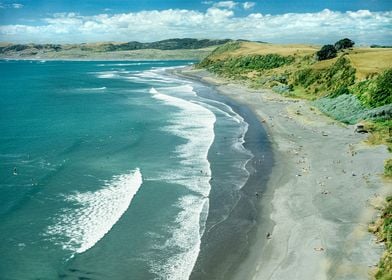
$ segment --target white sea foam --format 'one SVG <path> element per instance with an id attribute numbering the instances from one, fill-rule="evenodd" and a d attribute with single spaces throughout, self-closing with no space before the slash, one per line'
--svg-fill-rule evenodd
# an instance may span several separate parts
<path id="1" fill-rule="evenodd" d="M 204 225 L 206 221 L 209 205 L 209 199 L 207 198 L 190 195 L 182 197 L 177 204 L 182 210 L 175 219 L 176 226 L 171 229 L 172 233 L 172 237 L 166 241 L 164 245 L 155 248 L 159 250 L 165 250 L 175 248 L 178 253 L 175 255 L 165 260 L 163 259 L 156 262 L 158 263 L 152 263 L 152 272 L 159 275 L 159 279 L 178 280 L 188 279 L 191 273 L 200 251 L 201 238 L 204 231 L 204 226 L 200 228 L 200 224 Z"/>
<path id="2" fill-rule="evenodd" d="M 84 91 L 102 91 L 108 89 L 105 87 L 98 87 L 96 88 L 82 88 L 79 90 Z"/>
<path id="3" fill-rule="evenodd" d="M 228 116 L 231 119 L 240 124 L 239 129 L 237 133 L 237 138 L 233 139 L 232 145 L 233 149 L 234 149 L 243 154 L 248 158 L 242 161 L 238 161 L 234 162 L 234 166 L 241 170 L 245 174 L 244 178 L 249 178 L 250 173 L 246 168 L 247 163 L 255 157 L 252 152 L 248 150 L 244 147 L 245 140 L 245 136 L 248 130 L 249 125 L 242 116 L 238 114 L 228 105 L 218 101 L 211 100 L 209 102 L 214 104 L 213 108 L 216 108 L 212 110 L 217 110 Z M 238 189 L 241 189 L 245 184 L 247 179 L 238 181 Z M 221 107 L 222 109 L 217 108 Z"/>
<path id="4" fill-rule="evenodd" d="M 169 67 L 165 68 L 161 67 L 156 69 L 145 71 L 135 74 L 136 76 L 148 79 L 158 80 L 163 83 L 175 83 L 186 84 L 190 84 L 193 82 L 183 80 L 170 76 L 164 75 L 165 71 L 170 68 Z"/>
<path id="5" fill-rule="evenodd" d="M 169 105 L 179 108 L 180 111 L 172 114 L 171 119 L 171 124 L 162 129 L 188 141 L 186 143 L 177 147 L 176 152 L 177 157 L 181 160 L 182 170 L 176 172 L 179 178 L 183 178 L 182 182 L 187 188 L 200 194 L 206 197 L 209 195 L 210 187 L 209 182 L 211 173 L 209 163 L 207 158 L 209 149 L 213 142 L 214 138 L 214 124 L 216 120 L 215 115 L 209 110 L 199 104 L 176 97 L 160 93 L 154 87 L 149 90 L 153 97 Z M 172 176 L 171 170 L 168 175 Z"/>
<path id="6" fill-rule="evenodd" d="M 78 193 L 67 196 L 66 201 L 73 203 L 76 208 L 67 208 L 55 219 L 56 224 L 49 226 L 46 235 L 54 237 L 55 242 L 60 245 L 65 249 L 77 253 L 82 253 L 91 248 L 108 233 L 128 208 L 134 196 L 139 189 L 142 183 L 142 175 L 139 168 L 129 173 L 113 177 L 112 180 L 105 182 L 104 187 L 100 190 L 93 192 Z"/>
<path id="7" fill-rule="evenodd" d="M 177 206 L 181 209 L 175 220 L 175 227 L 171 229 L 172 237 L 167 240 L 161 249 L 164 250 L 175 250 L 177 253 L 168 258 L 163 262 L 159 261 L 151 264 L 152 272 L 158 274 L 161 279 L 174 279 L 172 280 L 188 279 L 196 262 L 200 249 L 201 238 L 203 234 L 208 211 L 211 173 L 209 162 L 207 158 L 209 149 L 215 139 L 214 126 L 216 119 L 215 114 L 201 104 L 163 93 L 152 87 L 150 91 L 154 98 L 179 109 L 181 109 L 171 114 L 171 123 L 162 129 L 172 134 L 180 137 L 186 140 L 186 143 L 178 146 L 176 150 L 176 157 L 180 159 L 181 164 L 181 168 L 158 173 L 156 180 L 165 181 L 181 185 L 195 193 L 180 198 Z M 186 92 L 190 96 L 194 96 L 193 88 L 185 85 L 176 88 L 172 88 L 171 92 L 176 92 L 176 96 L 181 95 L 180 92 Z M 164 91 L 169 91 L 167 87 Z"/>
<path id="8" fill-rule="evenodd" d="M 98 64 L 96 65 L 100 67 L 109 66 L 132 66 L 149 65 L 155 65 L 164 64 L 164 62 L 132 62 L 128 63 L 112 63 L 102 64 Z"/>
<path id="9" fill-rule="evenodd" d="M 110 78 L 115 78 L 119 76 L 115 73 L 111 72 L 107 72 L 107 73 L 98 74 L 97 77 L 100 78 L 107 78 L 105 79 Z"/>

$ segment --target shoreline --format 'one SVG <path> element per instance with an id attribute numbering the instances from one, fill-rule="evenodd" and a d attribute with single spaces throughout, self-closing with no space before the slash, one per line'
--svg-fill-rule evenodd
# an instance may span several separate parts
<path id="1" fill-rule="evenodd" d="M 223 137 L 216 139 L 210 149 L 208 158 L 212 165 L 212 175 L 216 174 L 211 181 L 210 206 L 205 232 L 202 238 L 200 252 L 192 272 L 190 279 L 227 279 L 234 272 L 238 262 L 247 254 L 248 245 L 257 223 L 259 211 L 258 202 L 265 189 L 272 165 L 272 152 L 266 131 L 252 111 L 246 106 L 238 104 L 229 98 L 218 94 L 216 89 L 196 81 L 193 85 L 195 91 L 199 97 L 218 102 L 230 107 L 234 112 L 242 117 L 248 126 L 243 139 L 243 145 L 247 151 L 252 152 L 252 157 L 247 160 L 244 168 L 248 174 L 248 178 L 241 185 L 237 185 L 233 182 L 231 186 L 224 187 L 223 180 L 230 185 L 222 175 L 219 159 L 226 160 L 217 155 L 216 151 L 221 150 Z M 238 137 L 230 134 L 225 137 Z M 172 75 L 171 69 L 167 72 Z M 222 217 L 222 208 L 225 213 Z M 233 188 L 234 185 L 240 189 Z"/>
<path id="2" fill-rule="evenodd" d="M 271 142 L 275 162 L 265 191 L 259 201 L 259 213 L 256 227 L 246 255 L 230 275 L 232 279 L 368 279 L 379 260 L 383 250 L 382 244 L 376 244 L 375 238 L 367 229 L 370 222 L 374 220 L 377 214 L 376 208 L 383 204 L 383 198 L 387 193 L 386 183 L 380 176 L 383 171 L 383 161 L 389 157 L 387 149 L 383 146 L 370 147 L 362 142 L 367 136 L 354 133 L 354 126 L 345 125 L 327 117 L 314 108 L 306 101 L 286 98 L 267 90 L 253 90 L 217 77 L 204 70 L 192 70 L 185 68 L 173 73 L 179 76 L 192 79 L 213 87 L 221 94 L 250 109 L 264 126 Z M 266 239 L 267 224 L 274 224 L 270 239 Z"/>

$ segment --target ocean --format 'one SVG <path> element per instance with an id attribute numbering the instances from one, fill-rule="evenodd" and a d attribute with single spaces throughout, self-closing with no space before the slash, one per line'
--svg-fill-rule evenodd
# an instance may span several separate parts
<path id="1" fill-rule="evenodd" d="M 232 260 L 233 250 L 247 250 L 245 237 L 257 219 L 255 191 L 262 192 L 263 183 L 267 178 L 271 159 L 266 134 L 253 115 L 244 108 L 221 97 L 212 89 L 194 81 L 184 79 L 168 74 L 169 69 L 190 65 L 191 61 L 13 61 L 0 61 L 1 78 L 0 107 L 0 279 L 171 279 L 208 278 L 221 273 L 217 270 L 228 255 Z M 246 184 L 255 172 L 258 179 L 247 189 Z M 257 170 L 252 167 L 265 161 L 266 168 Z M 245 217 L 242 224 L 238 222 L 238 216 Z M 249 206 L 240 206 L 243 199 Z M 233 213 L 243 213 L 232 219 Z"/>

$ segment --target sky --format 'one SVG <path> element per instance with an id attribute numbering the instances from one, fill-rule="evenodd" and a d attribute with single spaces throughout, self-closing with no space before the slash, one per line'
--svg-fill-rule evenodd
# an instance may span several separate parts
<path id="1" fill-rule="evenodd" d="M 320 44 L 333 43 L 341 38 L 348 37 L 360 45 L 380 44 L 385 45 L 392 45 L 392 0 L 293 0 L 289 1 L 275 0 L 242 1 L 178 0 L 77 0 L 0 0 L 0 42 L 29 43 L 74 43 L 108 41 L 126 42 L 131 41 L 149 42 L 171 38 L 247 39 L 275 43 L 299 43 Z"/>

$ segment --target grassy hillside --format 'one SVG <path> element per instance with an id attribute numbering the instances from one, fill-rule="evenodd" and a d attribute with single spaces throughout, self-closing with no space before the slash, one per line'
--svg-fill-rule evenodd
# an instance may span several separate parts
<path id="1" fill-rule="evenodd" d="M 303 45 L 278 45 L 248 42 L 230 42 L 218 48 L 202 61 L 198 66 L 207 69 L 224 77 L 245 83 L 250 87 L 259 88 L 270 88 L 276 92 L 283 95 L 311 100 L 325 113 L 343 122 L 353 124 L 363 120 L 371 120 L 378 123 L 374 125 L 369 125 L 369 129 L 373 129 L 384 136 L 378 138 L 382 143 L 391 144 L 391 138 L 388 134 L 391 127 L 392 105 L 392 49 L 384 48 L 358 48 L 341 50 L 335 58 L 319 61 L 315 60 L 315 54 L 320 48 L 319 46 Z"/>
<path id="2" fill-rule="evenodd" d="M 270 87 L 281 84 L 293 87 L 289 95 L 312 99 L 330 95 L 333 91 L 339 89 L 340 84 L 348 86 L 364 80 L 370 80 L 388 69 L 392 68 L 392 49 L 384 48 L 357 48 L 340 52 L 336 58 L 320 61 L 314 60 L 314 54 L 321 47 L 308 45 L 278 45 L 247 42 L 230 42 L 219 48 L 200 63 L 200 67 L 204 67 L 225 77 L 245 81 L 253 87 Z M 265 61 L 273 55 L 276 60 L 280 59 L 282 63 L 274 64 L 271 60 Z M 350 81 L 342 82 L 347 77 Z"/>
<path id="3" fill-rule="evenodd" d="M 246 42 L 229 42 L 215 50 L 196 67 L 204 68 L 226 78 L 241 82 L 251 87 L 258 88 L 270 88 L 278 94 L 311 100 L 315 106 L 325 113 L 340 121 L 353 124 L 362 121 L 369 133 L 368 143 L 373 144 L 386 144 L 392 153 L 392 48 L 352 48 L 339 51 L 335 58 L 318 61 L 314 55 L 321 47 L 308 45 L 277 45 Z M 392 280 L 392 197 L 388 197 L 381 219 L 373 227 L 373 232 L 377 233 L 380 240 L 386 242 L 386 251 L 380 262 L 375 279 Z M 385 177 L 392 177 L 392 158 L 385 162 Z"/>

